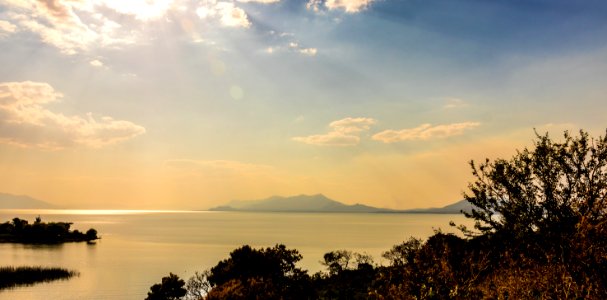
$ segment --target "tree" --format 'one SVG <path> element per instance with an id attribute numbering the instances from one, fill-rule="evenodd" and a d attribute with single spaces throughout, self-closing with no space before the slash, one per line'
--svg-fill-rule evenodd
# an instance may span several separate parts
<path id="1" fill-rule="evenodd" d="M 465 215 L 476 220 L 475 228 L 482 233 L 493 233 L 507 231 L 523 235 L 540 232 L 549 235 L 557 227 L 561 233 L 571 233 L 580 221 L 598 224 L 604 221 L 607 208 L 607 136 L 592 140 L 586 132 L 580 130 L 580 135 L 576 138 L 565 132 L 563 142 L 555 142 L 546 134 L 542 136 L 536 134 L 537 139 L 534 143 L 534 149 L 520 151 L 510 160 L 499 159 L 492 162 L 488 160 L 477 166 L 472 160 L 471 165 L 476 180 L 468 186 L 472 194 L 464 194 L 465 199 L 474 205 L 472 212 Z"/>
<path id="2" fill-rule="evenodd" d="M 170 273 L 169 276 L 162 278 L 162 282 L 159 284 L 155 284 L 151 287 L 146 300 L 176 300 L 186 295 L 187 291 L 184 287 L 185 283 L 184 280 L 180 279 L 176 274 Z"/>
<path id="3" fill-rule="evenodd" d="M 420 249 L 422 245 L 422 240 L 412 237 L 410 237 L 408 241 L 393 246 L 390 250 L 383 253 L 382 256 L 389 261 L 392 266 L 403 266 L 409 264 L 414 263 L 414 259 L 416 254 Z"/>
<path id="4" fill-rule="evenodd" d="M 330 275 L 334 275 L 339 273 L 345 270 L 354 270 L 362 266 L 369 265 L 373 265 L 373 260 L 371 256 L 365 253 L 361 254 L 361 253 L 354 252 L 347 250 L 336 250 L 324 254 L 323 259 L 321 262 L 322 265 L 326 266 Z"/>
<path id="5" fill-rule="evenodd" d="M 476 232 L 464 230 L 470 236 L 476 236 L 475 241 L 481 241 L 481 246 L 489 249 L 498 265 L 493 267 L 514 274 L 518 272 L 532 274 L 528 271 L 554 276 L 553 272 L 562 272 L 559 278 L 572 278 L 577 294 L 601 298 L 607 296 L 607 239 L 607 137 L 591 138 L 588 133 L 581 131 L 576 137 L 565 131 L 563 140 L 559 142 L 550 138 L 548 134 L 537 135 L 532 148 L 519 151 L 509 160 L 499 159 L 478 164 L 470 162 L 476 180 L 469 185 L 469 193 L 464 194 L 465 199 L 474 205 L 471 213 L 464 213 L 469 218 L 474 219 Z M 545 268 L 552 272 L 539 272 Z M 511 278 L 521 278 L 516 275 Z"/>
<path id="6" fill-rule="evenodd" d="M 206 270 L 202 272 L 196 272 L 193 276 L 189 278 L 186 284 L 187 293 L 186 298 L 187 299 L 195 300 L 202 299 L 208 294 L 212 287 L 207 277 L 211 274 L 210 270 Z"/>
<path id="7" fill-rule="evenodd" d="M 218 291 L 222 291 L 221 294 L 230 299 L 239 299 L 241 291 L 252 291 L 264 286 L 267 291 L 262 298 L 271 298 L 270 295 L 278 295 L 290 299 L 304 299 L 313 298 L 309 295 L 312 291 L 308 287 L 310 279 L 306 272 L 295 266 L 302 257 L 297 250 L 287 249 L 285 245 L 278 245 L 263 249 L 254 249 L 246 245 L 231 252 L 229 258 L 219 262 L 215 267 L 211 268 L 208 280 L 213 287 L 208 297 L 216 297 Z"/>
<path id="8" fill-rule="evenodd" d="M 92 228 L 88 230 L 87 231 L 85 235 L 86 235 L 86 239 L 89 241 L 95 240 L 98 239 L 97 233 L 99 233 L 94 229 Z"/>

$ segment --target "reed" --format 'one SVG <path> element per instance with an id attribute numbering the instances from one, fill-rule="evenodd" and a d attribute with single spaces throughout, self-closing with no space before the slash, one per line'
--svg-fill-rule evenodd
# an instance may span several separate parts
<path id="1" fill-rule="evenodd" d="M 11 288 L 24 285 L 31 285 L 43 282 L 49 282 L 57 280 L 66 280 L 74 276 L 79 276 L 78 272 L 61 268 L 36 266 L 21 266 L 19 267 L 8 266 L 4 267 L 0 267 L 0 290 L 2 289 Z"/>

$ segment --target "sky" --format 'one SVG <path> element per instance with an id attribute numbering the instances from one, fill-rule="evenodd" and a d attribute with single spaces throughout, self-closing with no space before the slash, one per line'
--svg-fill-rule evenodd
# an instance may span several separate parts
<path id="1" fill-rule="evenodd" d="M 560 138 L 564 130 L 585 130 L 596 136 L 606 134 L 607 100 L 607 1 L 535 0 L 487 1 L 473 0 L 0 0 L 0 192 L 27 195 L 68 208 L 176 209 L 204 209 L 235 200 L 260 199 L 275 195 L 323 194 L 338 201 L 399 209 L 443 206 L 461 199 L 472 179 L 468 161 L 511 157 L 517 150 L 531 145 L 536 131 Z"/>

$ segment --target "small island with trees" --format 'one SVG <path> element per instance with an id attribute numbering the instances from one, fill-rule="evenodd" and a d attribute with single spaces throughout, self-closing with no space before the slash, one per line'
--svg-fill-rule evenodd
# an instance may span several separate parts
<path id="1" fill-rule="evenodd" d="M 42 222 L 41 218 L 37 217 L 32 225 L 26 220 L 15 218 L 11 221 L 0 224 L 0 243 L 13 243 L 36 244 L 56 244 L 70 242 L 85 242 L 90 243 L 98 239 L 97 231 L 92 228 L 85 232 L 77 230 L 69 230 L 73 223 L 67 222 Z"/>
<path id="2" fill-rule="evenodd" d="M 57 244 L 73 242 L 84 242 L 91 243 L 99 238 L 96 230 L 92 228 L 84 232 L 77 230 L 69 230 L 73 223 L 65 222 L 42 222 L 41 218 L 37 217 L 33 224 L 19 218 L 15 218 L 11 221 L 0 224 L 0 243 L 41 244 Z M 53 268 L 37 266 L 31 267 L 27 266 L 17 267 L 7 266 L 9 267 L 0 267 L 0 290 L 25 285 L 31 285 L 42 282 L 48 282 L 56 280 L 65 280 L 78 275 L 78 272 L 60 268 Z"/>
<path id="3" fill-rule="evenodd" d="M 41 218 L 37 217 L 32 225 L 28 221 L 16 217 L 10 221 L 0 224 L 0 243 L 43 244 L 59 244 L 69 242 L 84 242 L 91 243 L 99 238 L 96 230 L 91 228 L 84 233 L 78 230 L 71 230 L 70 228 L 73 223 L 67 222 L 42 222 Z M 65 280 L 78 275 L 78 272 L 69 270 L 63 268 L 34 266 L 21 266 L 19 267 L 7 266 L 5 267 L 0 267 L 0 290 L 14 287 L 58 280 Z"/>

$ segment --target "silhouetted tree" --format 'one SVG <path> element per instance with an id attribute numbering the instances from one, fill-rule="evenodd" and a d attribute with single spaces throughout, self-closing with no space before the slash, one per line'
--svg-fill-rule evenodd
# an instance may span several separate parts
<path id="1" fill-rule="evenodd" d="M 367 299 L 370 286 L 373 282 L 377 272 L 377 270 L 370 255 L 358 253 L 346 250 L 336 250 L 324 254 L 322 264 L 327 267 L 327 273 L 316 273 L 313 278 L 318 295 L 320 299 Z"/>
<path id="2" fill-rule="evenodd" d="M 186 299 L 191 300 L 196 300 L 203 299 L 210 291 L 212 287 L 211 283 L 208 280 L 208 276 L 210 276 L 210 270 L 206 270 L 202 272 L 196 272 L 193 276 L 189 278 L 186 284 L 186 291 L 187 289 Z"/>
<path id="3" fill-rule="evenodd" d="M 170 272 L 169 276 L 162 278 L 162 282 L 159 284 L 154 284 L 150 289 L 146 298 L 146 300 L 176 300 L 186 295 L 186 289 L 184 288 L 185 282 L 176 275 Z"/>
<path id="4" fill-rule="evenodd" d="M 85 235 L 87 240 L 93 240 L 98 239 L 97 232 L 97 230 L 90 228 L 92 229 L 87 230 L 86 234 Z"/>
<path id="5" fill-rule="evenodd" d="M 302 257 L 297 250 L 291 250 L 282 245 L 257 250 L 246 245 L 231 252 L 229 258 L 218 263 L 215 267 L 211 268 L 208 280 L 213 287 L 208 297 L 216 297 L 217 291 L 222 291 L 222 295 L 228 295 L 227 293 L 234 292 L 235 294 L 227 298 L 242 299 L 249 299 L 253 294 L 241 294 L 237 291 L 250 291 L 263 287 L 266 291 L 264 298 L 271 298 L 275 295 L 290 299 L 308 299 L 313 290 L 309 288 L 311 283 L 307 272 L 295 266 Z"/>
<path id="6" fill-rule="evenodd" d="M 421 247 L 422 243 L 422 240 L 415 238 L 411 237 L 408 241 L 393 246 L 390 250 L 383 253 L 382 256 L 388 260 L 392 266 L 402 266 L 414 263 L 415 256 Z"/>
<path id="7" fill-rule="evenodd" d="M 533 148 L 520 151 L 510 160 L 498 159 L 494 161 L 487 160 L 478 166 L 472 161 L 471 166 L 476 180 L 469 185 L 470 194 L 465 193 L 465 199 L 474 205 L 472 212 L 464 214 L 476 221 L 475 228 L 485 234 L 501 232 L 508 232 L 519 237 L 536 233 L 551 237 L 555 235 L 566 235 L 574 232 L 578 223 L 583 220 L 588 223 L 597 224 L 606 220 L 607 204 L 607 137 L 591 139 L 586 132 L 580 130 L 580 135 L 576 138 L 565 132 L 563 142 L 556 142 L 549 138 L 548 134 L 542 136 L 538 135 Z"/>
<path id="8" fill-rule="evenodd" d="M 509 282 L 510 287 L 520 285 L 512 282 L 525 277 L 511 274 L 537 274 L 531 281 L 538 284 L 537 289 L 542 297 L 561 297 L 565 294 L 549 294 L 545 282 L 558 278 L 562 281 L 571 280 L 577 289 L 566 294 L 582 294 L 586 297 L 604 298 L 607 294 L 607 170 L 607 137 L 591 138 L 582 130 L 577 137 L 565 132 L 563 142 L 553 141 L 548 135 L 537 135 L 533 148 L 520 151 L 509 160 L 499 159 L 492 161 L 487 160 L 480 165 L 470 162 L 476 180 L 469 185 L 470 193 L 465 193 L 465 199 L 474 205 L 472 213 L 465 213 L 467 217 L 474 219 L 476 232 L 465 230 L 468 235 L 484 239 L 483 247 L 492 251 L 494 257 L 490 259 L 498 263 L 492 270 L 499 270 L 505 275 L 498 278 L 494 285 L 499 285 L 498 281 Z M 511 281 L 503 280 L 504 276 L 510 276 Z"/>

